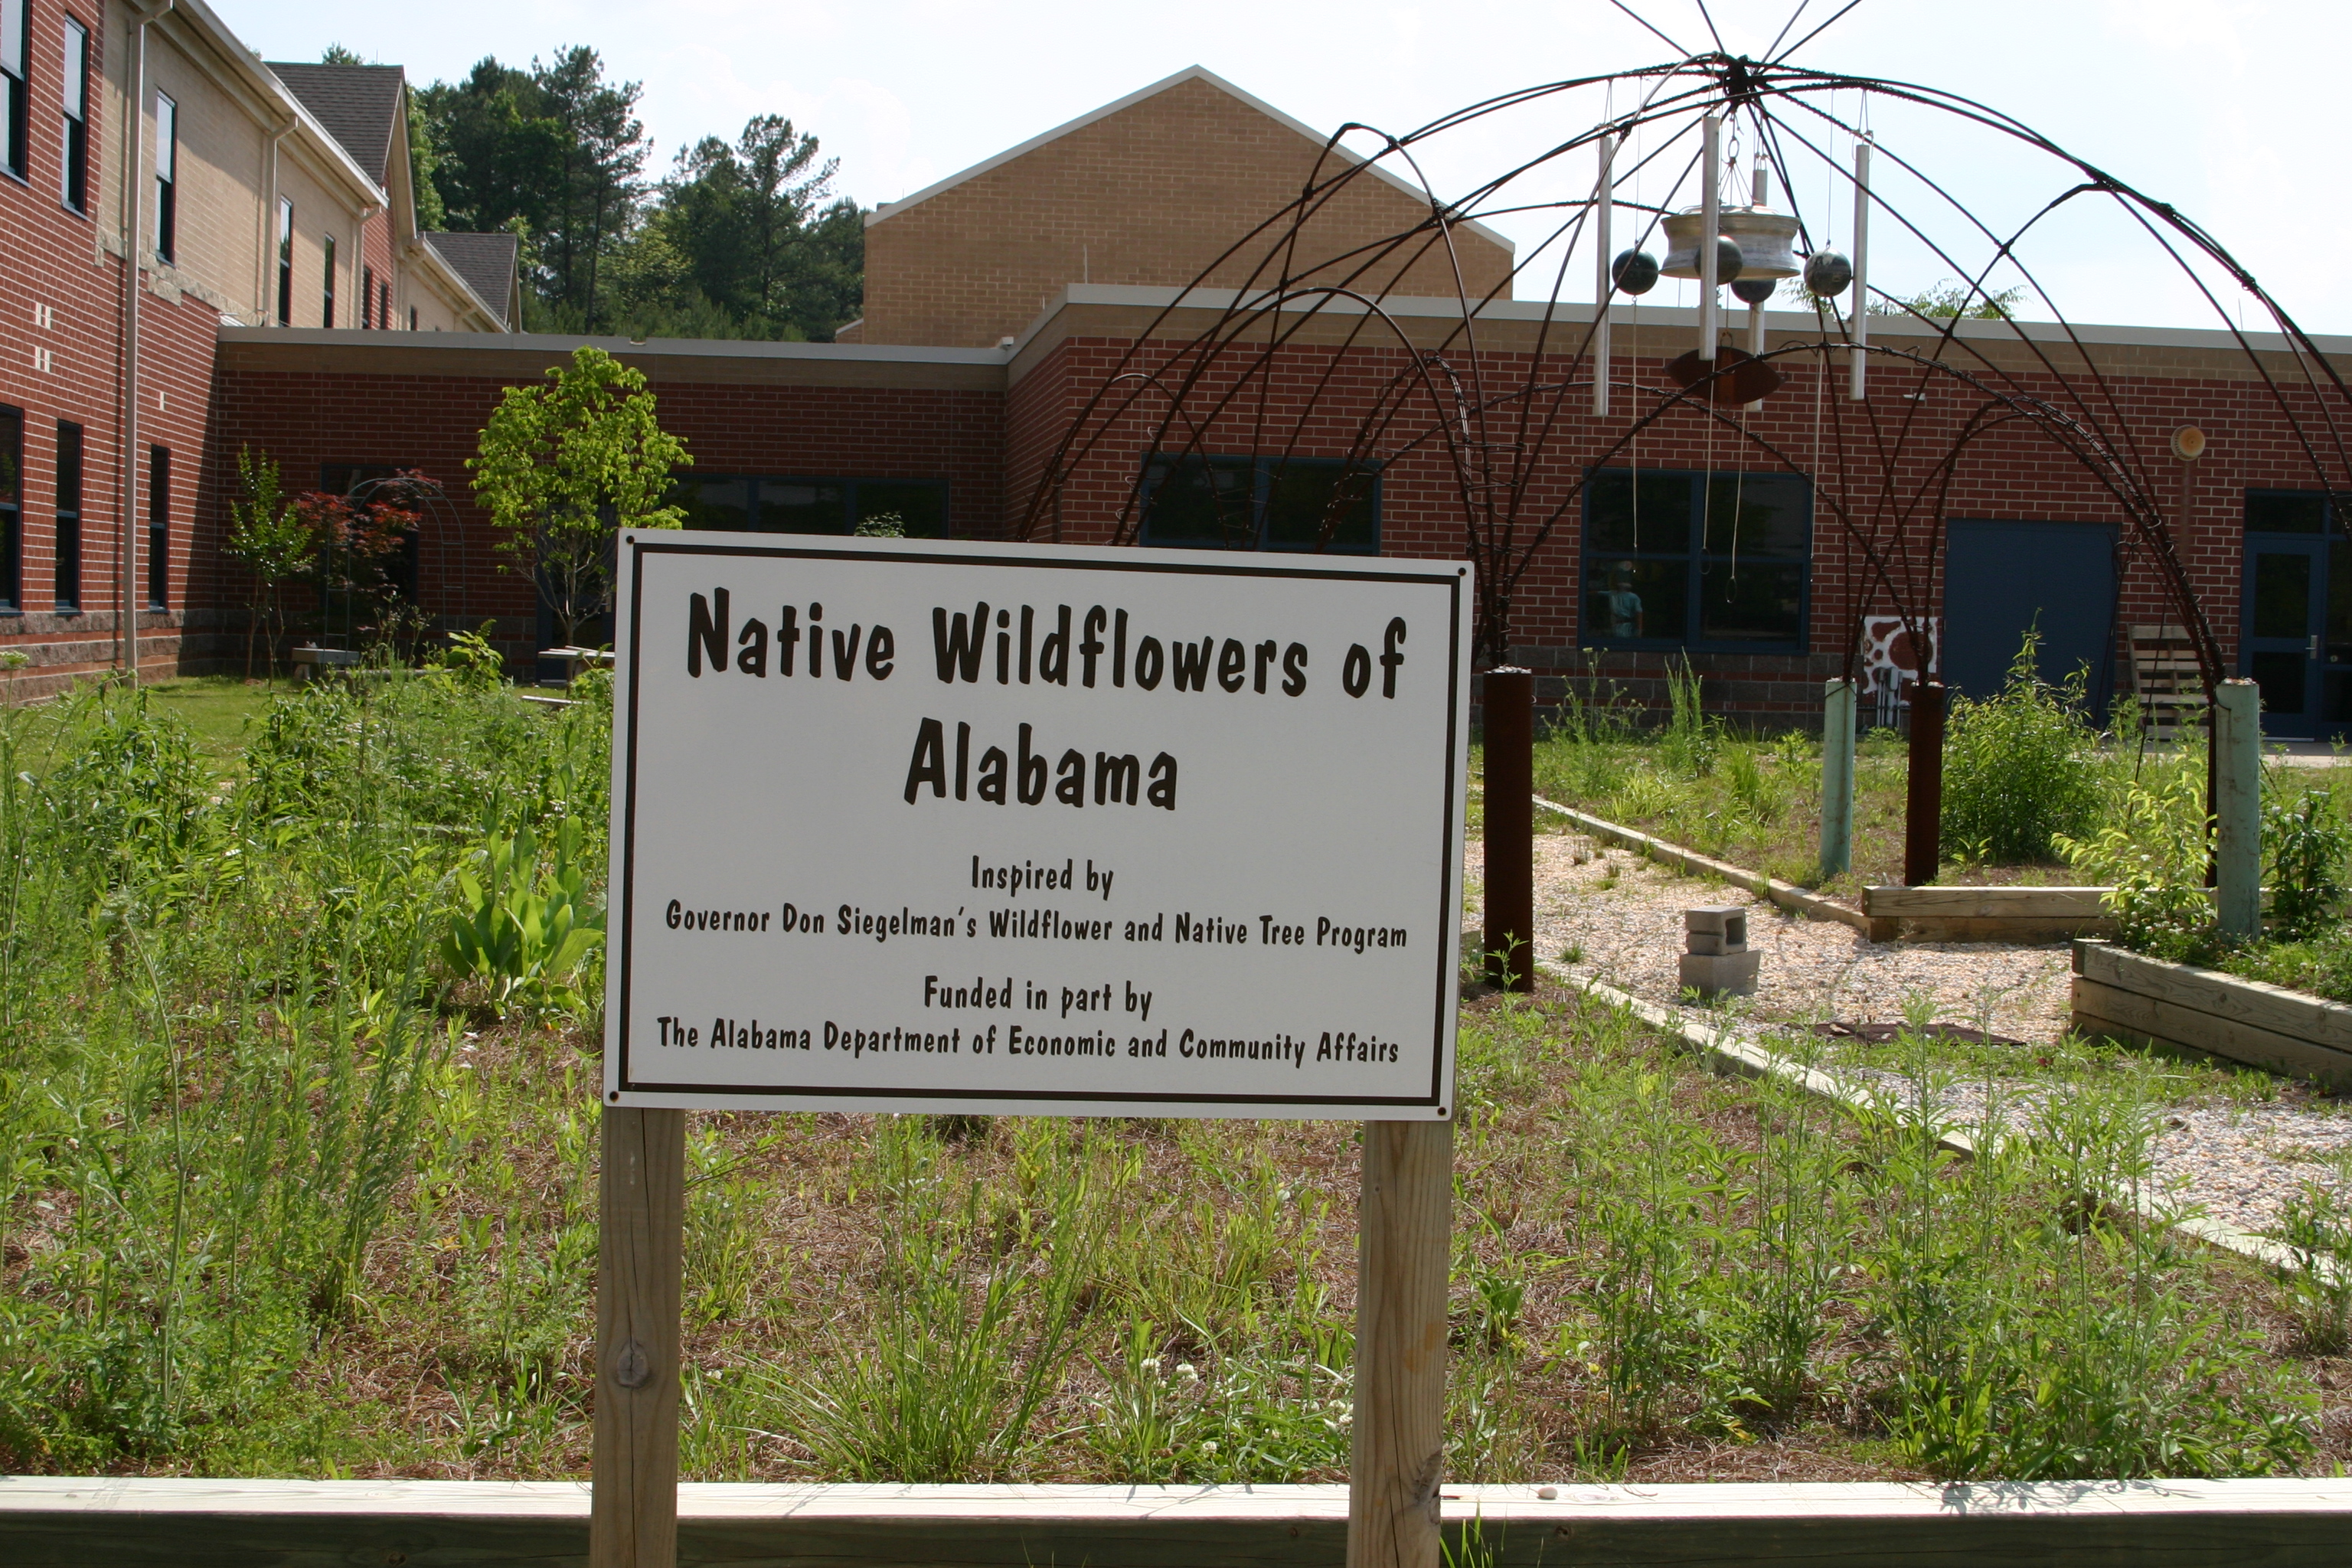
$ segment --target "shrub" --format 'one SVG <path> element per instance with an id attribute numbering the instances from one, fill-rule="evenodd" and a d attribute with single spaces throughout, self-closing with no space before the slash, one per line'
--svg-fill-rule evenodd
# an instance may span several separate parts
<path id="1" fill-rule="evenodd" d="M 2105 903 L 2116 920 L 2120 942 L 2135 951 L 2175 961 L 2197 961 L 2210 956 L 2214 943 L 2214 910 L 2204 885 L 2208 856 L 2201 768 L 2184 767 L 2130 781 L 2116 804 L 2107 823 L 2095 835 L 2082 839 L 2054 835 L 2055 847 L 2086 882 L 2112 887 Z"/>
<path id="2" fill-rule="evenodd" d="M 2294 940 L 2315 935 L 2343 901 L 2347 891 L 2344 876 L 2347 855 L 2352 855 L 2352 826 L 2335 809 L 2328 791 L 2306 790 L 2294 807 L 2266 802 L 2262 834 L 2270 876 L 2273 921 L 2280 935 Z"/>
<path id="3" fill-rule="evenodd" d="M 2057 688 L 2041 679 L 2034 668 L 2039 632 L 2028 631 L 2001 692 L 1983 700 L 1958 699 L 1952 706 L 1945 747 L 1942 825 L 1943 853 L 1949 858 L 1981 863 L 2026 863 L 2050 859 L 2058 837 L 2084 834 L 2096 819 L 2099 797 L 2095 737 L 2084 719 L 2084 676 L 2079 671 Z"/>

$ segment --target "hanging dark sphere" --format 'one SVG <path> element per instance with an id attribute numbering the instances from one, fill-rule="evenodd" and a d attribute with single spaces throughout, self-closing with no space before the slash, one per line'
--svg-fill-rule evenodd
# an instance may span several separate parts
<path id="1" fill-rule="evenodd" d="M 1740 277 L 1745 263 L 1745 258 L 1737 241 L 1727 236 L 1719 236 L 1717 244 L 1717 284 L 1732 283 Z"/>
<path id="2" fill-rule="evenodd" d="M 1806 289 L 1816 297 L 1831 298 L 1843 294 L 1853 281 L 1853 270 L 1851 263 L 1844 256 L 1834 251 L 1818 251 L 1808 259 L 1803 275 Z"/>
<path id="3" fill-rule="evenodd" d="M 1616 289 L 1629 295 L 1637 296 L 1648 293 L 1655 285 L 1660 275 L 1659 261 L 1646 251 L 1628 250 L 1619 254 L 1612 262 L 1611 276 Z"/>
<path id="4" fill-rule="evenodd" d="M 1733 281 L 1731 285 L 1732 291 L 1738 299 L 1751 305 L 1761 305 L 1770 299 L 1777 288 L 1777 280 L 1769 279 L 1743 279 Z"/>

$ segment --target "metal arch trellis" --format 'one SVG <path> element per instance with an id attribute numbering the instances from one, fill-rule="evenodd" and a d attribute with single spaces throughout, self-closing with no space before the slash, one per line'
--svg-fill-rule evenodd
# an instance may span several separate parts
<path id="1" fill-rule="evenodd" d="M 416 585 L 415 606 L 425 616 L 423 631 L 467 629 L 468 566 L 467 534 L 456 506 L 438 481 L 414 468 L 359 480 L 340 500 L 356 509 L 393 508 L 415 517 L 413 534 Z M 325 610 L 327 637 L 349 644 L 358 633 L 355 590 L 342 593 L 344 623 L 339 630 L 333 624 L 333 593 L 330 590 Z M 332 561 L 320 563 L 320 580 L 331 584 L 336 576 Z"/>
<path id="2" fill-rule="evenodd" d="M 1330 137 L 1297 196 L 1234 242 L 1153 317 L 1082 404 L 1044 463 L 1015 527 L 1017 537 L 1062 534 L 1074 481 L 1088 462 L 1130 459 L 1136 439 L 1157 459 L 1206 459 L 1213 434 L 1246 426 L 1247 457 L 1282 464 L 1307 453 L 1312 426 L 1342 416 L 1351 431 L 1318 543 L 1332 542 L 1356 477 L 1419 452 L 1440 455 L 1479 587 L 1476 651 L 1484 666 L 1509 662 L 1517 588 L 1597 469 L 1664 419 L 1693 411 L 1740 449 L 1806 476 L 1848 547 L 1847 602 L 1891 609 L 1925 650 L 1946 498 L 1968 448 L 1998 427 L 2033 431 L 2087 474 L 2128 521 L 2126 550 L 2147 556 L 2194 646 L 2208 695 L 2224 674 L 2219 646 L 2176 545 L 2172 508 L 2112 376 L 2020 251 L 2051 215 L 2087 196 L 2116 205 L 2214 311 L 2324 493 L 2352 490 L 2352 458 L 2343 425 L 2352 391 L 2308 335 L 2204 228 L 2000 110 L 1941 89 L 1790 66 L 1786 50 L 1759 61 L 1717 49 L 1655 65 L 1537 85 L 1463 107 L 1401 136 L 1353 122 Z M 1896 418 L 1872 402 L 1829 395 L 1827 461 L 1783 449 L 1717 400 L 1730 361 L 1687 386 L 1649 386 L 1612 373 L 1608 386 L 1630 394 L 1626 417 L 1575 413 L 1570 399 L 1591 387 L 1600 310 L 1566 311 L 1559 292 L 1600 201 L 1644 216 L 1631 247 L 1639 248 L 1695 179 L 1722 177 L 1696 153 L 1681 163 L 1664 202 L 1641 203 L 1619 192 L 1653 165 L 1674 171 L 1677 149 L 1708 114 L 1746 130 L 1756 162 L 1770 165 L 1798 222 L 1801 255 L 1826 248 L 1800 196 L 1790 150 L 1810 153 L 1874 220 L 1883 216 L 1965 283 L 1958 311 L 1993 300 L 1992 280 L 2006 270 L 2049 307 L 2054 321 L 2036 326 L 2000 311 L 2001 349 L 1874 286 L 1849 310 L 1815 297 L 1818 333 L 1759 357 L 1811 365 L 1825 383 L 1838 354 L 1916 378 Z M 1430 193 L 1421 150 L 1459 128 L 1594 88 L 1633 91 L 1634 109 L 1546 144 L 1450 204 L 1431 194 L 1426 216 L 1408 227 L 1334 251 L 1316 251 L 1312 226 L 1350 185 L 1393 163 Z M 1834 95 L 1886 100 L 1951 116 L 2059 161 L 2069 184 L 2011 233 L 2000 234 L 1912 160 L 1835 109 Z M 1455 234 L 1465 223 L 1536 212 L 1557 216 L 1548 234 L 1485 292 L 1472 294 Z M 1868 146 L 1958 217 L 1962 237 L 1945 237 L 1849 171 L 1821 142 L 1841 136 Z M 1521 194 L 1582 148 L 1625 146 L 1639 130 L 1649 148 L 1583 198 Z M 1531 338 L 1500 353 L 1479 332 L 1512 284 L 1557 250 Z M 1426 262 L 1452 280 L 1451 306 L 1433 342 L 1419 340 L 1394 303 Z M 2277 329 L 2277 343 L 2256 345 L 2192 262 L 2200 258 L 2252 298 Z M 1151 481 L 1145 464 L 1133 462 L 1115 512 L 1088 519 L 1123 544 L 1138 539 Z M 1924 348 L 1866 342 L 1854 312 L 1906 313 L 1937 330 Z M 1274 374 L 1287 351 L 1313 347 L 1325 355 L 1320 373 L 1277 397 Z M 1948 436 L 1922 420 L 1928 385 L 1946 386 L 1966 401 Z M 1340 382 L 1342 366 L 1381 366 L 1370 391 Z M 1206 309 L 1208 325 L 1177 333 L 1178 312 Z M 1536 500 L 1545 473 L 1567 476 L 1558 494 Z M 1359 132 L 1380 144 L 1361 156 L 1341 143 Z M 2263 358 L 2284 352 L 2296 372 L 2282 379 Z M 1963 242 L 1989 247 L 1979 266 L 1958 259 Z M 1858 652 L 1858 635 L 1846 637 L 1847 674 Z"/>

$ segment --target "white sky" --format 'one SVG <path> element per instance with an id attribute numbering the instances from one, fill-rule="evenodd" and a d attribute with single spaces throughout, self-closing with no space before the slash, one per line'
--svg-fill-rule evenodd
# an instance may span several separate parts
<path id="1" fill-rule="evenodd" d="M 732 136 L 753 113 L 784 112 L 841 160 L 840 189 L 866 205 L 899 196 L 1186 66 L 1200 63 L 1318 129 L 1356 120 L 1402 131 L 1482 98 L 1549 79 L 1659 63 L 1669 50 L 1603 0 L 1475 0 L 1340 6 L 1209 0 L 1155 5 L 976 0 L 422 0 L 384 7 L 307 0 L 213 0 L 225 20 L 268 58 L 312 59 L 331 41 L 408 69 L 414 81 L 458 77 L 486 52 L 514 64 L 578 41 L 599 48 L 613 76 L 640 80 L 657 172 L 679 146 L 707 133 Z M 2352 226 L 2325 160 L 2341 142 L 2342 63 L 2352 46 L 2352 6 L 2319 0 L 1866 0 L 1797 55 L 1798 64 L 1936 85 L 1987 102 L 2195 219 L 2229 247 L 2308 330 L 2352 331 L 2345 262 Z M 2026 253 L 2062 309 L 2074 321 L 2212 326 L 2216 321 L 2143 236 L 2086 208 L 2061 218 Z M 1994 141 L 1881 107 L 1872 120 L 1883 145 L 1913 159 L 1985 214 L 2015 222 L 2072 182 L 2063 171 Z M 1596 100 L 1558 104 L 1433 145 L 1425 168 L 1445 195 L 1592 124 Z M 1921 288 L 1953 271 L 1881 223 L 1874 230 L 1873 281 L 1888 289 Z M 1714 0 L 1711 9 L 1731 51 L 1759 53 L 1797 0 Z M 1695 0 L 1634 0 L 1643 16 L 1691 50 L 1710 46 Z M 1880 188 L 1942 236 L 1958 232 L 1889 176 Z M 1799 174 L 1800 204 L 1816 213 L 1833 187 L 1825 171 Z M 1551 191 L 1591 178 L 1591 155 L 1576 153 Z M 1591 264 L 1578 263 L 1564 293 L 1589 299 Z M 1794 38 L 1844 2 L 1813 0 Z M 1506 225 L 1525 247 L 1538 231 L 1526 222 Z M 1836 195 L 1832 227 L 1851 222 Z"/>

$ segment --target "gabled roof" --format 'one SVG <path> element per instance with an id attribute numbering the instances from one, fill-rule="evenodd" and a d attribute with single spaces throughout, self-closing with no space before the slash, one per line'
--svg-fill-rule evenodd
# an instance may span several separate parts
<path id="1" fill-rule="evenodd" d="M 396 66 L 360 66 L 268 62 L 268 68 L 379 187 L 385 187 L 394 132 L 404 86 L 404 68 Z"/>
<path id="2" fill-rule="evenodd" d="M 1197 64 L 1040 134 L 897 201 L 882 203 L 864 219 L 867 226 L 882 222 L 910 207 L 997 168 L 1053 142 L 1100 121 L 1178 86 L 1198 80 L 1225 93 L 1272 120 L 1286 127 L 1321 149 L 1330 138 Z M 1423 205 L 1433 201 L 1428 192 L 1390 170 L 1384 163 L 1373 164 L 1372 174 Z M 1463 226 L 1507 251 L 1515 250 L 1515 241 L 1475 220 Z M 1363 163 L 1365 159 L 1343 146 L 1335 149 L 1336 155 L 1349 163 Z"/>
<path id="3" fill-rule="evenodd" d="M 502 325 L 512 331 L 519 325 L 511 317 L 517 278 L 520 242 L 513 233 L 429 232 L 419 236 L 447 265 Z"/>

